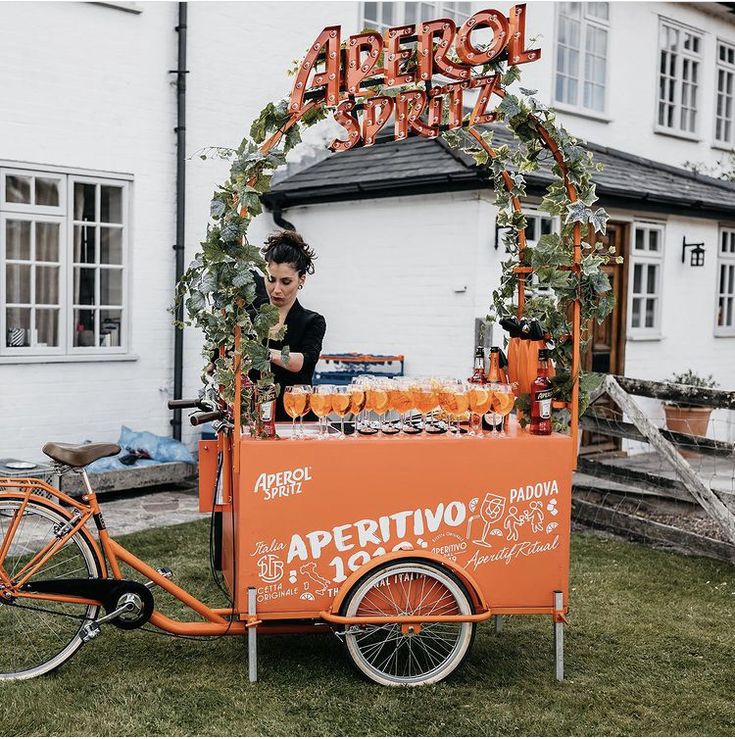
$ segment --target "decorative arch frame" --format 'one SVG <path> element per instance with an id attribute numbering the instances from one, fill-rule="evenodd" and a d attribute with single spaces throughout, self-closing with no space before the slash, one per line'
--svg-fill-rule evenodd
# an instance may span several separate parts
<path id="1" fill-rule="evenodd" d="M 515 230 L 516 253 L 505 271 L 506 284 L 514 286 L 516 316 L 523 317 L 526 304 L 526 279 L 538 269 L 525 258 L 528 252 L 521 198 L 526 193 L 520 166 L 510 172 L 508 153 L 493 147 L 477 126 L 504 117 L 516 135 L 522 128 L 524 141 L 533 138 L 553 157 L 560 188 L 547 187 L 548 212 L 564 216 L 569 238 L 558 245 L 569 257 L 554 267 L 570 276 L 566 302 L 570 310 L 569 330 L 549 337 L 565 346 L 569 361 L 569 398 L 554 401 L 553 408 L 568 412 L 574 468 L 578 443 L 580 404 L 581 335 L 585 321 L 604 318 L 612 309 L 605 280 L 598 280 L 594 291 L 583 281 L 611 259 L 596 253 L 601 245 L 583 242 L 583 227 L 587 224 L 587 236 L 604 231 L 607 215 L 601 208 L 593 212 L 591 206 L 596 198 L 590 176 L 591 158 L 564 129 L 553 126 L 553 112 L 532 97 L 533 91 L 521 90 L 528 97 L 520 99 L 503 88 L 519 78 L 518 67 L 507 62 L 521 60 L 519 54 L 486 63 L 482 71 L 493 70 L 495 83 L 481 92 L 485 104 L 492 93 L 502 100 L 496 111 L 489 114 L 476 106 L 471 115 L 450 128 L 463 127 L 478 147 L 470 152 L 480 164 L 489 164 L 494 168 L 496 196 L 501 184 L 509 203 L 510 214 L 506 219 Z M 243 158 L 268 159 L 285 140 L 284 153 L 299 141 L 298 126 L 310 126 L 325 117 L 328 110 L 345 101 L 348 114 L 356 108 L 355 97 L 366 93 L 359 86 L 351 92 L 340 91 L 329 71 L 329 61 L 339 49 L 339 34 L 330 26 L 323 31 L 297 68 L 291 100 L 266 106 L 250 130 L 257 147 L 257 155 L 252 142 L 245 138 L 238 149 L 225 152 L 226 158 L 235 159 L 231 173 L 243 174 Z M 223 444 L 224 463 L 234 471 L 230 484 L 236 486 L 240 468 L 240 444 L 243 410 L 242 373 L 253 367 L 270 371 L 254 344 L 250 321 L 234 318 L 231 342 L 223 339 L 221 325 L 219 332 L 220 361 L 227 364 L 226 381 L 220 384 L 222 399 L 231 405 L 234 427 L 231 446 Z M 244 186 L 223 187 L 212 200 L 212 214 L 222 226 L 228 217 L 245 226 L 260 210 L 259 198 L 268 188 L 269 182 L 260 183 L 264 171 L 260 170 L 244 180 Z M 180 299 L 205 279 L 207 270 L 198 255 L 179 285 Z M 374 107 L 368 104 L 384 91 L 378 86 L 372 89 L 363 120 L 370 132 L 375 128 Z M 246 264 L 259 266 L 257 257 L 242 231 L 240 242 L 247 254 Z M 335 141 L 330 147 L 336 152 L 351 148 L 349 121 L 347 142 Z M 326 69 L 319 73 L 315 68 L 320 49 Z M 265 316 L 266 331 L 278 321 L 272 314 Z M 240 296 L 234 299 L 239 309 L 244 309 L 248 301 Z M 525 16 L 516 8 L 511 10 L 511 18 L 522 16 L 524 34 Z M 312 73 L 315 88 L 307 92 L 306 79 Z M 447 135 L 450 125 L 428 136 Z M 213 310 L 217 309 L 216 289 L 211 291 Z M 365 146 L 373 145 L 375 136 L 365 136 Z M 485 21 L 494 11 L 480 11 Z M 466 78 L 459 85 L 466 89 L 471 84 Z M 502 302 L 502 296 L 494 295 L 496 307 Z M 234 354 L 231 363 L 227 358 L 227 348 Z M 187 302 L 190 317 L 197 313 Z M 428 110 L 436 124 L 436 110 Z M 304 103 L 305 95 L 313 98 Z"/>

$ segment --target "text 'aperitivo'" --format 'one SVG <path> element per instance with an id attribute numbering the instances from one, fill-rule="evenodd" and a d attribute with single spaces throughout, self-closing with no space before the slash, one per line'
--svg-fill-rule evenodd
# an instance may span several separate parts
<path id="1" fill-rule="evenodd" d="M 539 60 L 540 49 L 526 49 L 525 26 L 525 3 L 511 8 L 507 17 L 502 12 L 491 9 L 479 11 L 466 20 L 458 30 L 453 20 L 445 18 L 390 28 L 382 34 L 372 31 L 350 36 L 342 49 L 340 26 L 327 26 L 314 41 L 298 68 L 289 101 L 289 113 L 299 115 L 315 100 L 333 109 L 335 118 L 346 130 L 347 138 L 334 140 L 330 146 L 333 151 L 345 151 L 361 143 L 366 146 L 374 145 L 377 132 L 394 116 L 395 139 L 406 139 L 411 133 L 434 138 L 443 130 L 462 126 L 464 90 L 480 88 L 470 119 L 471 124 L 485 124 L 493 121 L 497 115 L 491 108 L 491 98 L 501 95 L 499 75 L 472 74 L 479 67 L 504 59 L 513 65 Z M 376 94 L 376 87 L 383 90 L 424 83 L 424 88 L 398 92 L 395 96 Z M 479 29 L 489 29 L 493 40 L 480 44 L 477 39 Z M 453 81 L 432 86 L 434 74 Z M 445 108 L 447 112 L 447 125 L 441 126 Z"/>

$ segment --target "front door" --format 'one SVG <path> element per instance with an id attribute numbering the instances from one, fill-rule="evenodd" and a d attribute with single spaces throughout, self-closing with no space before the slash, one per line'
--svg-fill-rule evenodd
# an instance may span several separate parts
<path id="1" fill-rule="evenodd" d="M 615 256 L 622 256 L 625 261 L 621 264 L 612 263 L 603 268 L 609 278 L 615 299 L 615 307 L 602 323 L 592 322 L 591 330 L 592 338 L 582 359 L 582 370 L 589 372 L 596 372 L 622 375 L 624 371 L 627 303 L 627 262 L 630 225 L 629 224 L 609 222 L 605 236 L 596 238 L 606 246 L 615 246 Z M 580 454 L 592 454 L 621 448 L 619 440 L 585 431 L 582 435 Z M 604 401 L 598 401 L 596 408 L 599 412 L 605 413 Z M 608 408 L 613 409 L 613 404 L 609 404 Z"/>

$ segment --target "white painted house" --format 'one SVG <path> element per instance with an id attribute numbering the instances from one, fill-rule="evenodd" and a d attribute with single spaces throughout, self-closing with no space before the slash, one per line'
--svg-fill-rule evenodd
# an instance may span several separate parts
<path id="1" fill-rule="evenodd" d="M 45 440 L 117 440 L 120 424 L 168 435 L 171 416 L 165 405 L 173 393 L 174 335 L 169 312 L 175 280 L 177 75 L 178 3 L 58 3 L 0 2 L 0 61 L 4 91 L 0 107 L 0 456 L 38 459 Z M 528 3 L 528 36 L 541 35 L 542 61 L 525 65 L 522 85 L 540 90 L 537 97 L 555 106 L 568 130 L 590 141 L 607 167 L 597 187 L 626 265 L 615 274 L 620 306 L 597 345 L 596 361 L 631 376 L 659 379 L 688 368 L 715 375 L 722 386 L 735 388 L 735 186 L 681 169 L 686 161 L 715 166 L 734 142 L 735 15 L 722 3 L 532 3 Z M 300 151 L 269 199 L 318 251 L 317 271 L 303 291 L 303 303 L 327 316 L 326 350 L 406 354 L 406 373 L 469 374 L 477 318 L 485 316 L 503 252 L 497 248 L 492 193 L 469 164 L 431 140 L 384 144 L 323 159 L 316 153 L 335 127 L 326 126 Z M 185 243 L 188 262 L 205 233 L 211 192 L 226 176 L 227 164 L 194 156 L 203 147 L 237 144 L 262 106 L 289 93 L 287 70 L 325 25 L 340 24 L 345 36 L 370 25 L 381 27 L 450 14 L 460 20 L 486 3 L 189 2 L 187 23 Z M 201 364 L 199 336 L 187 330 L 184 337 L 184 395 L 196 391 Z M 705 245 L 704 267 L 682 263 L 682 240 Z M 268 212 L 252 224 L 251 241 L 275 228 Z M 732 428 L 722 417 L 716 432 L 732 438 Z M 539 213 L 534 223 L 538 232 L 550 226 Z"/>

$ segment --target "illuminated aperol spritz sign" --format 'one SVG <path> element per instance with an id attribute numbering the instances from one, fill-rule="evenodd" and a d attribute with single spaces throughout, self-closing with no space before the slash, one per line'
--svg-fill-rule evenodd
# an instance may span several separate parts
<path id="1" fill-rule="evenodd" d="M 498 74 L 487 75 L 476 71 L 492 62 L 506 60 L 513 65 L 536 61 L 541 57 L 540 49 L 526 49 L 525 26 L 526 5 L 522 4 L 511 8 L 507 17 L 502 12 L 490 9 L 477 12 L 457 28 L 453 20 L 446 18 L 386 29 L 383 35 L 373 31 L 350 36 L 342 49 L 340 26 L 326 27 L 317 37 L 298 67 L 289 101 L 289 113 L 299 116 L 314 100 L 334 109 L 335 118 L 347 131 L 347 139 L 334 141 L 330 148 L 342 152 L 361 143 L 366 146 L 374 144 L 377 133 L 393 115 L 396 139 L 405 139 L 411 134 L 435 138 L 442 130 L 461 127 L 463 115 L 463 97 L 466 90 L 480 88 L 470 119 L 472 124 L 484 124 L 494 121 L 493 97 L 499 101 L 500 79 Z M 423 85 L 422 89 L 410 89 L 391 95 L 377 93 L 410 85 Z M 436 74 L 444 77 L 440 84 L 432 84 Z M 478 40 L 482 29 L 486 29 L 482 44 Z"/>

